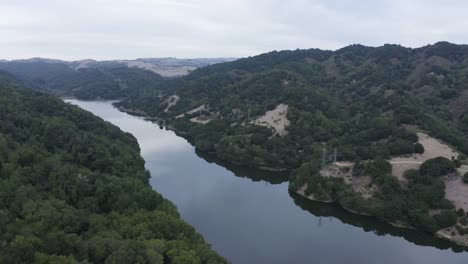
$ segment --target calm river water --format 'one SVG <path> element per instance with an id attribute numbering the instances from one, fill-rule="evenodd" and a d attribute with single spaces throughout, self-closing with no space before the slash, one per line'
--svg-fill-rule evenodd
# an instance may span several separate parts
<path id="1" fill-rule="evenodd" d="M 150 181 L 153 188 L 162 194 L 176 205 L 183 219 L 195 227 L 213 247 L 219 253 L 235 264 L 254 263 L 361 263 L 390 263 L 433 263 L 468 264 L 468 253 L 445 241 L 436 239 L 429 235 L 412 231 L 397 229 L 368 217 L 356 216 L 345 212 L 336 206 L 306 201 L 288 192 L 288 185 L 283 176 L 253 171 L 233 166 L 228 166 L 205 154 L 197 152 L 186 140 L 143 119 L 122 113 L 112 106 L 112 102 L 67 100 L 132 134 L 137 138 L 141 148 L 141 153 L 152 176 Z"/>

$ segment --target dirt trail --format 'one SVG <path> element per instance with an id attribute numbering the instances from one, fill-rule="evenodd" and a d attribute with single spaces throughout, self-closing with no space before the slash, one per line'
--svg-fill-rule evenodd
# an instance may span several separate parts
<path id="1" fill-rule="evenodd" d="M 192 122 L 202 124 L 206 124 L 213 120 L 213 118 L 208 116 L 197 116 L 199 117 L 194 117 L 189 120 Z"/>
<path id="2" fill-rule="evenodd" d="M 179 96 L 175 95 L 170 96 L 168 99 L 167 98 L 164 102 L 168 104 L 165 110 L 163 111 L 165 112 L 169 112 L 171 107 L 175 106 L 179 100 L 180 99 Z"/>
<path id="3" fill-rule="evenodd" d="M 392 165 L 392 170 L 393 174 L 401 181 L 407 181 L 403 176 L 404 172 L 411 169 L 418 169 L 421 164 L 426 161 L 433 158 L 440 157 L 444 157 L 448 159 L 457 158 L 459 154 L 447 145 L 436 139 L 422 132 L 417 133 L 418 138 L 418 142 L 423 146 L 425 150 L 423 154 L 413 154 L 408 156 L 402 157 L 395 157 L 389 160 Z"/>
<path id="4" fill-rule="evenodd" d="M 198 107 L 188 111 L 185 113 L 181 113 L 183 114 L 178 115 L 175 117 L 176 119 L 183 118 L 185 115 L 186 114 L 190 115 L 203 110 L 206 110 L 205 104 L 203 104 Z"/>

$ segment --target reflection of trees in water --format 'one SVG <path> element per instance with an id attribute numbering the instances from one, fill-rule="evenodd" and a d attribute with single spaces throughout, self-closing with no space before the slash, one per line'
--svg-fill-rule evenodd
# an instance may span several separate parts
<path id="1" fill-rule="evenodd" d="M 353 214 L 345 210 L 338 205 L 312 201 L 305 198 L 293 192 L 289 192 L 295 203 L 298 206 L 302 209 L 309 212 L 319 218 L 318 225 L 321 226 L 322 222 L 321 218 L 326 217 L 332 217 L 339 220 L 344 223 L 358 227 L 367 232 L 372 232 L 379 236 L 389 235 L 402 238 L 417 245 L 435 247 L 439 249 L 451 249 L 455 252 L 459 252 L 468 251 L 468 248 L 461 247 L 447 240 L 438 238 L 432 234 L 415 230 L 395 227 L 387 223 L 382 222 L 372 217 Z"/>
<path id="2" fill-rule="evenodd" d="M 302 209 L 309 212 L 318 218 L 316 225 L 320 227 L 324 225 L 325 218 L 330 222 L 337 219 L 346 224 L 361 228 L 366 232 L 372 232 L 379 236 L 392 235 L 390 236 L 401 237 L 408 241 L 417 245 L 435 247 L 439 249 L 451 249 L 455 252 L 459 252 L 468 251 L 468 249 L 459 246 L 447 240 L 438 238 L 432 234 L 415 230 L 395 227 L 387 223 L 382 222 L 373 217 L 359 215 L 348 212 L 336 204 L 330 204 L 319 202 L 314 202 L 292 192 L 288 192 L 296 205 Z M 198 150 L 195 151 L 197 155 L 210 163 L 214 163 L 229 170 L 239 177 L 248 178 L 255 182 L 264 181 L 273 184 L 280 184 L 288 181 L 288 177 L 287 173 L 260 171 L 249 167 L 234 165 L 228 162 L 218 159 L 215 155 Z"/>
<path id="3" fill-rule="evenodd" d="M 235 174 L 236 176 L 244 178 L 248 178 L 255 182 L 262 181 L 267 182 L 271 184 L 280 184 L 288 181 L 288 174 L 283 172 L 277 172 L 263 171 L 248 167 L 244 166 L 235 165 L 231 163 L 222 160 L 218 158 L 213 154 L 208 153 L 197 149 L 195 149 L 196 155 L 210 163 L 214 163 L 227 169 Z"/>

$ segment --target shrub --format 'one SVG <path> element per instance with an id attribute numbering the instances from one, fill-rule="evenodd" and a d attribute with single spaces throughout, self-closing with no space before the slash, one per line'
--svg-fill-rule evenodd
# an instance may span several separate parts
<path id="1" fill-rule="evenodd" d="M 434 214 L 434 218 L 438 224 L 440 228 L 446 228 L 455 225 L 457 222 L 458 218 L 455 212 L 451 210 L 445 210 L 440 213 L 435 215 Z"/>
<path id="2" fill-rule="evenodd" d="M 466 172 L 463 177 L 463 182 L 468 184 L 468 172 Z"/>
<path id="3" fill-rule="evenodd" d="M 365 168 L 364 169 L 364 164 L 360 161 L 356 161 L 353 166 L 353 170 L 352 175 L 356 177 L 361 176 L 363 175 Z"/>
<path id="4" fill-rule="evenodd" d="M 462 235 L 468 234 L 468 228 L 464 228 L 460 226 L 457 225 L 456 228 L 459 234 Z"/>
<path id="5" fill-rule="evenodd" d="M 468 225 L 468 218 L 466 217 L 462 217 L 464 218 L 460 218 L 459 223 L 464 226 Z"/>
<path id="6" fill-rule="evenodd" d="M 422 154 L 426 151 L 425 150 L 423 145 L 419 143 L 415 143 L 413 146 L 414 150 L 413 149 L 414 153 Z"/>
<path id="7" fill-rule="evenodd" d="M 442 157 L 436 157 L 438 158 L 430 159 L 428 160 L 421 165 L 420 170 L 421 175 L 425 175 L 433 177 L 438 177 L 455 171 L 455 166 L 453 162 L 446 158 Z"/>

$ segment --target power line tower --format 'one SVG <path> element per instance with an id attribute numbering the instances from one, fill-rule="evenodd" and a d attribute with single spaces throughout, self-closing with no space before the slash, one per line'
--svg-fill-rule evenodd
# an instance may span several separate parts
<path id="1" fill-rule="evenodd" d="M 337 148 L 334 148 L 333 161 L 334 164 L 336 164 L 337 160 Z"/>
<path id="2" fill-rule="evenodd" d="M 323 144 L 322 155 L 322 168 L 325 168 L 327 163 L 327 151 L 326 144 Z"/>

